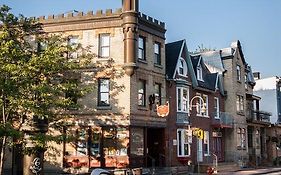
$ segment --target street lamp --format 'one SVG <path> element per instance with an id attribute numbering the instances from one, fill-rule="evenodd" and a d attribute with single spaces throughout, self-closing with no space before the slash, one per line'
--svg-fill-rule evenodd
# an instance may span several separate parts
<path id="1" fill-rule="evenodd" d="M 199 102 L 197 101 L 198 102 L 194 105 L 192 105 L 193 100 L 197 98 L 201 101 L 202 106 L 200 106 L 202 112 L 206 112 L 206 105 L 203 98 L 200 96 L 197 95 L 195 96 L 190 100 L 189 111 L 191 112 L 192 111 L 192 107 L 198 107 L 199 106 Z"/>
<path id="2" fill-rule="evenodd" d="M 193 107 L 199 107 L 200 111 L 204 113 L 206 112 L 206 105 L 203 98 L 200 96 L 197 95 L 192 98 L 191 98 L 189 106 L 189 112 L 191 112 Z M 196 134 L 198 139 L 203 139 L 204 137 L 204 131 L 201 129 L 199 129 Z M 199 161 L 201 161 L 201 159 L 199 159 L 199 149 L 198 151 L 199 146 L 199 142 L 197 140 L 197 165 L 198 167 L 197 168 L 199 173 Z M 199 101 L 194 105 L 192 104 L 194 100 L 195 99 L 201 100 L 200 101 L 200 107 L 199 105 Z M 188 130 L 190 130 L 190 125 L 188 125 Z"/>

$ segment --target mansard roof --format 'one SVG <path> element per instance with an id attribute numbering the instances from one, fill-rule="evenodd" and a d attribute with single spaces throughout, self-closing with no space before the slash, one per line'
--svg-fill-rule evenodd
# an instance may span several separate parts
<path id="1" fill-rule="evenodd" d="M 211 73 L 214 73 L 219 72 L 220 74 L 225 71 L 225 69 L 223 63 L 221 59 L 221 51 L 219 51 L 215 50 L 215 51 L 202 52 L 201 55 L 202 59 L 203 59 L 206 66 Z"/>
<path id="2" fill-rule="evenodd" d="M 174 73 L 177 65 L 178 59 L 180 56 L 183 45 L 185 42 L 185 40 L 180 40 L 178 41 L 166 44 L 165 48 L 166 54 L 166 73 L 168 77 L 168 79 L 173 79 Z"/>
<path id="3" fill-rule="evenodd" d="M 200 64 L 202 68 L 203 79 L 204 81 L 197 80 L 197 77 L 196 79 L 197 83 L 197 87 L 198 87 L 214 91 L 216 90 L 218 81 L 218 73 L 211 73 L 205 65 L 201 55 L 190 55 L 191 60 L 193 65 L 192 66 L 193 68 L 195 73 L 197 74 L 197 68 Z"/>

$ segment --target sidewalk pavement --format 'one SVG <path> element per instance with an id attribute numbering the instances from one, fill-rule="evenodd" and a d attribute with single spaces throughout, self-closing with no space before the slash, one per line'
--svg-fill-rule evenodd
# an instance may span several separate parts
<path id="1" fill-rule="evenodd" d="M 221 175 L 254 175 L 265 174 L 269 173 L 280 172 L 281 175 L 281 167 L 265 167 L 263 168 L 259 168 L 255 169 L 251 168 L 247 169 L 243 169 L 235 172 L 219 172 L 216 174 Z"/>

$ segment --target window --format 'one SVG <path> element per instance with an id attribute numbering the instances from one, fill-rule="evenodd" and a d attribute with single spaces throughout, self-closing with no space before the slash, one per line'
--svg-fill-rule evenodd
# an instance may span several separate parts
<path id="1" fill-rule="evenodd" d="M 108 34 L 101 34 L 99 37 L 99 56 L 105 58 L 110 56 L 110 35 Z"/>
<path id="2" fill-rule="evenodd" d="M 184 76 L 188 75 L 187 74 L 187 65 L 184 59 L 182 58 L 180 58 L 178 68 L 178 74 Z"/>
<path id="3" fill-rule="evenodd" d="M 139 80 L 138 85 L 138 105 L 141 106 L 145 106 L 146 104 L 146 81 L 144 80 Z"/>
<path id="4" fill-rule="evenodd" d="M 192 134 L 190 137 L 188 134 L 187 130 L 183 129 L 178 129 L 177 132 L 177 147 L 178 157 L 183 157 L 190 156 L 190 145 L 189 140 L 193 139 L 192 138 Z"/>
<path id="5" fill-rule="evenodd" d="M 78 42 L 78 36 L 71 36 L 68 40 L 68 44 L 71 48 L 70 52 L 68 54 L 68 58 L 72 59 L 76 59 L 78 58 L 78 54 L 76 50 L 78 46 L 78 44 L 79 40 Z"/>
<path id="6" fill-rule="evenodd" d="M 159 105 L 161 105 L 161 84 L 159 83 L 155 83 L 155 87 L 154 85 L 155 91 L 155 103 Z"/>
<path id="7" fill-rule="evenodd" d="M 203 81 L 202 67 L 200 64 L 198 67 L 197 65 L 197 78 L 198 80 Z"/>
<path id="8" fill-rule="evenodd" d="M 237 146 L 240 148 L 246 148 L 246 133 L 245 128 L 238 128 L 237 133 Z"/>
<path id="9" fill-rule="evenodd" d="M 241 70 L 240 65 L 237 65 L 236 68 L 237 81 L 241 81 Z"/>
<path id="10" fill-rule="evenodd" d="M 206 95 L 202 95 L 202 97 L 200 93 L 198 96 L 201 96 L 203 100 L 202 102 L 202 100 L 198 98 L 197 101 L 196 105 L 197 103 L 196 109 L 197 107 L 197 114 L 203 116 L 208 116 L 208 96 Z M 203 111 L 203 105 L 205 109 Z"/>
<path id="11" fill-rule="evenodd" d="M 69 100 L 70 103 L 68 107 L 66 108 L 71 109 L 75 109 L 77 108 L 78 96 L 77 92 L 78 80 L 76 79 L 69 79 L 71 80 L 67 80 L 63 83 L 67 83 L 66 84 L 67 89 L 65 93 L 65 98 Z"/>
<path id="12" fill-rule="evenodd" d="M 204 154 L 205 156 L 209 156 L 209 146 L 210 148 L 209 141 L 209 131 L 204 131 L 204 146 L 203 144 Z"/>
<path id="13" fill-rule="evenodd" d="M 237 109 L 237 112 L 243 112 L 244 110 L 244 100 L 243 96 L 239 95 L 237 95 L 236 105 Z"/>
<path id="14" fill-rule="evenodd" d="M 219 102 L 219 98 L 215 97 L 214 100 L 214 118 L 220 119 L 218 118 L 220 118 L 219 111 L 220 113 L 219 109 L 220 111 Z"/>
<path id="15" fill-rule="evenodd" d="M 248 82 L 247 79 L 247 74 L 245 74 L 245 89 L 247 89 L 248 88 L 247 83 Z"/>
<path id="16" fill-rule="evenodd" d="M 189 111 L 189 92 L 188 88 L 178 87 L 177 88 L 177 111 L 180 112 L 184 112 L 188 113 Z"/>
<path id="17" fill-rule="evenodd" d="M 145 38 L 141 36 L 139 36 L 138 43 L 138 59 L 142 60 L 146 60 L 145 55 Z"/>
<path id="18" fill-rule="evenodd" d="M 109 100 L 110 96 L 109 92 L 110 94 L 110 86 L 109 79 L 99 79 L 98 82 L 98 106 L 108 106 L 110 105 Z"/>
<path id="19" fill-rule="evenodd" d="M 260 145 L 260 131 L 258 128 L 256 131 L 256 145 L 259 149 Z"/>
<path id="20" fill-rule="evenodd" d="M 155 44 L 154 42 L 154 64 L 159 65 L 161 65 L 161 53 L 160 55 L 161 51 L 160 53 L 161 47 L 160 43 L 156 42 Z"/>

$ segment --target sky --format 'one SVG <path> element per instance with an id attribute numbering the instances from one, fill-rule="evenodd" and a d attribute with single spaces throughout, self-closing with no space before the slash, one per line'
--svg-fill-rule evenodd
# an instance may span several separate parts
<path id="1" fill-rule="evenodd" d="M 281 0 L 171 0 L 139 0 L 140 12 L 159 20 L 165 22 L 167 31 L 166 34 L 166 42 L 168 43 L 183 39 L 186 39 L 189 51 L 194 51 L 200 47 L 215 49 L 229 47 L 232 41 L 240 40 L 246 61 L 252 68 L 252 70 L 261 72 L 262 78 L 274 76 L 281 76 L 281 53 L 281 24 Z M 99 9 L 105 10 L 108 9 L 116 9 L 121 7 L 121 0 L 0 0 L 0 5 L 5 4 L 12 8 L 12 12 L 17 15 L 22 14 L 27 17 L 36 16 L 36 17 L 69 12 L 74 10 L 86 12 L 91 10 L 95 11 Z"/>

